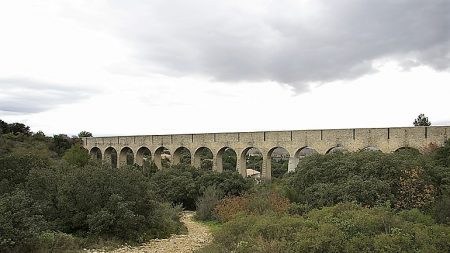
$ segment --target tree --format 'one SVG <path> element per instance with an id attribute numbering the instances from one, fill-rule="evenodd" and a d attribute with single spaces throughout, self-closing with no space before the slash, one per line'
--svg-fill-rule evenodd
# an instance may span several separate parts
<path id="1" fill-rule="evenodd" d="M 414 123 L 413 121 L 414 126 L 430 126 L 431 124 L 432 123 L 428 120 L 428 116 L 427 118 L 422 112 L 414 121 Z"/>
<path id="2" fill-rule="evenodd" d="M 63 157 L 63 159 L 69 163 L 69 164 L 81 167 L 85 166 L 88 162 L 90 157 L 88 151 L 81 146 L 77 144 L 76 144 L 66 151 Z"/>
<path id="3" fill-rule="evenodd" d="M 21 123 L 11 123 L 13 124 L 9 124 L 9 131 L 14 134 L 17 134 L 21 133 L 25 135 L 31 135 L 30 127 L 25 125 Z"/>
<path id="4" fill-rule="evenodd" d="M 0 134 L 10 133 L 9 132 L 9 127 L 8 123 L 4 122 L 6 121 L 0 120 Z"/>
<path id="5" fill-rule="evenodd" d="M 93 137 L 92 133 L 87 131 L 81 131 L 78 135 L 78 137 Z"/>
<path id="6" fill-rule="evenodd" d="M 55 152 L 60 156 L 62 156 L 66 151 L 67 150 L 71 148 L 74 143 L 74 140 L 66 135 L 64 134 L 60 134 L 58 135 L 54 135 L 53 137 L 53 141 L 50 146 L 50 150 L 54 151 Z"/>

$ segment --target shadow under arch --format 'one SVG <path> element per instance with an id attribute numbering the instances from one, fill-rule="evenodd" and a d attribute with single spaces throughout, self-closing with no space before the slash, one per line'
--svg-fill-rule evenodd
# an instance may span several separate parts
<path id="1" fill-rule="evenodd" d="M 229 147 L 223 147 L 217 152 L 216 159 L 216 170 L 220 172 L 229 170 L 232 171 L 236 171 L 237 159 L 237 154 L 234 149 L 233 149 Z"/>
<path id="2" fill-rule="evenodd" d="M 201 147 L 197 148 L 194 154 L 194 160 L 193 165 L 195 168 L 199 168 L 208 170 L 212 170 L 213 166 L 213 152 L 207 147 Z"/>
<path id="3" fill-rule="evenodd" d="M 151 161 L 151 152 L 149 148 L 145 146 L 143 146 L 139 148 L 136 153 L 136 161 L 135 161 L 137 165 L 142 166 L 143 166 L 144 162 L 147 161 Z"/>
<path id="4" fill-rule="evenodd" d="M 302 159 L 309 155 L 318 154 L 318 152 L 313 147 L 307 146 L 305 146 L 297 150 L 294 156 L 295 158 Z"/>
<path id="5" fill-rule="evenodd" d="M 395 153 L 408 153 L 417 155 L 422 153 L 417 149 L 412 147 L 408 147 L 406 146 L 404 147 L 397 148 L 394 152 Z"/>
<path id="6" fill-rule="evenodd" d="M 183 146 L 182 147 L 178 147 L 174 152 L 173 155 L 172 164 L 175 165 L 181 164 L 188 165 L 190 166 L 191 164 L 192 157 L 191 152 L 189 149 Z"/>
<path id="7" fill-rule="evenodd" d="M 333 147 L 327 150 L 326 154 L 339 154 L 346 153 L 349 151 L 342 146 L 336 146 L 334 147 Z"/>
<path id="8" fill-rule="evenodd" d="M 117 155 L 117 151 L 112 147 L 108 147 L 107 149 L 106 147 L 104 154 L 104 158 L 108 165 L 109 165 L 113 168 L 117 168 L 117 159 L 118 159 Z"/>
<path id="9" fill-rule="evenodd" d="M 102 160 L 102 154 L 101 150 L 97 147 L 94 147 L 89 151 L 91 159 L 96 160 Z"/>
<path id="10" fill-rule="evenodd" d="M 163 146 L 157 148 L 154 153 L 154 161 L 159 170 L 166 168 L 166 169 L 170 167 L 172 157 L 170 152 L 169 149 Z"/>
<path id="11" fill-rule="evenodd" d="M 120 166 L 129 165 L 133 165 L 134 163 L 134 154 L 133 150 L 129 147 L 125 147 L 121 149 L 119 156 L 119 164 Z"/>

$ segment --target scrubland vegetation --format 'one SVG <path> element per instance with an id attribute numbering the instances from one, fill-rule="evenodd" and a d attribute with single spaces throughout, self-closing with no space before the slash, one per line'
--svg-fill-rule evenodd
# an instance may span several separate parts
<path id="1" fill-rule="evenodd" d="M 406 150 L 389 154 L 371 151 L 308 156 L 301 160 L 296 171 L 292 173 L 277 172 L 277 177 L 269 183 L 257 183 L 252 179 L 243 178 L 237 172 L 228 170 L 218 173 L 201 168 L 193 168 L 185 163 L 158 171 L 150 160 L 144 166 L 130 165 L 115 169 L 91 158 L 78 143 L 78 139 L 59 134 L 48 138 L 42 133 L 31 133 L 25 125 L 7 124 L 0 120 L 0 252 L 66 252 L 105 245 L 117 245 L 125 242 L 133 244 L 144 242 L 152 238 L 164 238 L 174 233 L 183 233 L 185 229 L 179 221 L 179 214 L 182 209 L 196 210 L 196 219 L 214 225 L 214 241 L 199 252 L 450 252 L 450 141 L 443 147 L 431 147 L 423 154 Z M 226 166 L 235 164 L 230 157 L 224 157 Z"/>
<path id="2" fill-rule="evenodd" d="M 285 174 L 283 178 L 274 180 L 271 184 L 258 185 L 242 196 L 223 198 L 207 210 L 212 210 L 210 215 L 201 215 L 222 224 L 220 229 L 215 232 L 213 243 L 200 252 L 436 252 L 450 252 L 450 140 L 443 148 L 432 147 L 424 154 L 409 150 L 388 154 L 372 151 L 364 151 L 352 153 L 340 153 L 324 155 L 315 154 L 304 158 L 293 173 Z M 214 194 L 206 192 L 203 198 L 210 199 Z M 199 205 L 198 210 L 206 209 Z M 204 203 L 215 203 L 209 200 Z"/>

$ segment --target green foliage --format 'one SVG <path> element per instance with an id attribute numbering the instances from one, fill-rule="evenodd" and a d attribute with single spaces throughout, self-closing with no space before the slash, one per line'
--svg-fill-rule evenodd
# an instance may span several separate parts
<path id="1" fill-rule="evenodd" d="M 19 155 L 13 153 L 1 156 L 0 157 L 0 195 L 4 193 L 10 192 L 16 189 L 23 189 L 27 177 L 30 170 L 35 168 L 40 169 L 47 167 L 48 165 L 47 161 L 42 159 L 37 156 L 29 154 L 25 155 Z"/>
<path id="2" fill-rule="evenodd" d="M 286 179 L 286 192 L 291 201 L 302 203 L 315 207 L 329 206 L 346 201 L 356 201 L 364 205 L 371 206 L 388 201 L 399 208 L 425 207 L 431 203 L 436 194 L 435 189 L 440 186 L 435 183 L 444 175 L 437 173 L 432 181 L 430 172 L 434 169 L 421 155 L 408 152 L 398 152 L 390 154 L 385 154 L 378 152 L 358 152 L 356 153 L 317 155 L 306 157 L 300 162 L 296 172 L 290 174 Z"/>
<path id="3" fill-rule="evenodd" d="M 260 172 L 261 172 L 262 165 L 263 159 L 261 155 L 259 154 L 254 154 L 250 155 L 247 155 L 246 160 L 246 166 L 247 168 L 256 170 Z"/>
<path id="4" fill-rule="evenodd" d="M 195 218 L 199 220 L 206 221 L 215 219 L 214 214 L 214 209 L 219 201 L 221 197 L 221 192 L 217 191 L 217 189 L 213 187 L 207 187 L 202 196 L 198 198 L 197 202 L 196 203 L 196 213 Z"/>
<path id="5" fill-rule="evenodd" d="M 272 159 L 271 163 L 272 167 L 272 177 L 275 178 L 281 178 L 287 173 L 288 169 L 288 160 L 279 159 L 277 160 L 273 158 Z"/>
<path id="6" fill-rule="evenodd" d="M 45 232 L 38 235 L 33 246 L 36 252 L 71 252 L 81 248 L 84 242 L 81 238 L 68 234 L 60 232 Z"/>
<path id="7" fill-rule="evenodd" d="M 227 149 L 223 152 L 222 157 L 222 162 L 223 170 L 226 171 L 234 171 L 236 170 L 237 156 L 235 152 L 231 149 Z"/>
<path id="8" fill-rule="evenodd" d="M 225 196 L 237 196 L 241 195 L 246 192 L 252 188 L 254 184 L 254 180 L 243 178 L 240 174 L 235 171 L 224 171 L 220 173 L 212 171 L 200 171 L 196 178 L 196 182 L 199 193 L 203 193 L 207 187 L 214 187 L 218 190 Z"/>
<path id="9" fill-rule="evenodd" d="M 53 136 L 53 140 L 49 148 L 58 154 L 58 156 L 62 157 L 66 151 L 72 147 L 76 141 L 73 139 L 64 134 L 58 134 L 60 135 L 55 135 Z"/>
<path id="10" fill-rule="evenodd" d="M 350 203 L 342 203 L 335 206 L 312 210 L 303 216 L 276 215 L 272 214 L 239 216 L 224 224 L 222 228 L 215 233 L 213 244 L 203 248 L 200 252 L 306 252 L 448 252 L 450 248 L 450 228 L 441 225 L 431 224 L 430 218 L 422 214 L 410 213 L 395 214 L 390 208 L 366 208 Z"/>
<path id="11" fill-rule="evenodd" d="M 42 170 L 34 170 L 30 172 L 28 187 L 34 199 L 46 204 L 46 217 L 53 222 L 53 226 L 62 232 L 83 235 L 93 235 L 104 238 L 117 238 L 129 241 L 141 241 L 158 236 L 167 236 L 172 233 L 176 233 L 179 226 L 176 220 L 168 219 L 164 217 L 172 212 L 169 207 L 162 205 L 155 196 L 152 186 L 138 170 L 125 167 L 121 169 L 109 169 L 91 165 L 84 167 L 54 168 L 50 171 Z M 47 182 L 54 182 L 51 186 Z"/>
<path id="12" fill-rule="evenodd" d="M 430 126 L 431 124 L 431 122 L 429 122 L 428 117 L 427 117 L 422 113 L 414 120 L 413 125 L 416 126 Z"/>
<path id="13" fill-rule="evenodd" d="M 441 147 L 437 148 L 433 154 L 433 158 L 436 162 L 438 165 L 448 167 L 446 168 L 450 168 L 450 139 L 446 141 L 443 147 Z"/>
<path id="14" fill-rule="evenodd" d="M 9 133 L 9 127 L 8 123 L 7 123 L 4 121 L 0 119 L 0 134 L 4 134 Z"/>
<path id="15" fill-rule="evenodd" d="M 15 135 L 22 134 L 27 136 L 31 135 L 30 127 L 25 125 L 22 123 L 13 123 L 9 124 L 6 122 L 2 120 L 0 120 L 0 134 L 6 134 L 10 133 Z"/>
<path id="16" fill-rule="evenodd" d="M 11 123 L 13 124 L 9 124 L 8 128 L 10 133 L 17 134 L 23 134 L 28 136 L 31 135 L 30 127 L 25 125 L 21 123 Z"/>
<path id="17" fill-rule="evenodd" d="M 93 137 L 92 133 L 87 131 L 81 131 L 78 135 L 78 137 L 81 137 L 79 138 L 84 137 Z"/>
<path id="18" fill-rule="evenodd" d="M 66 151 L 63 157 L 64 160 L 69 164 L 75 166 L 82 167 L 86 165 L 89 161 L 90 156 L 88 152 L 89 151 L 85 149 L 80 145 L 76 144 Z"/>
<path id="19" fill-rule="evenodd" d="M 203 194 L 207 187 L 214 187 L 224 195 L 239 195 L 248 190 L 252 187 L 253 183 L 251 180 L 244 178 L 234 171 L 224 171 L 222 174 L 214 171 L 197 169 L 192 167 L 181 164 L 169 168 L 157 171 L 150 179 L 156 186 L 157 192 L 165 201 L 169 201 L 175 205 L 181 204 L 185 208 L 191 210 L 195 210 L 197 198 Z"/>
<path id="20" fill-rule="evenodd" d="M 185 169 L 181 168 L 170 168 L 157 171 L 151 178 L 151 182 L 153 182 L 156 186 L 156 193 L 160 196 L 166 201 L 173 203 L 175 205 L 181 204 L 185 208 L 192 210 L 195 209 L 195 203 L 198 193 L 196 185 L 193 176 L 191 172 Z"/>
<path id="21" fill-rule="evenodd" d="M 23 190 L 19 190 L 8 193 L 1 196 L 0 201 L 0 252 L 11 252 L 9 251 L 25 252 L 31 249 L 34 242 L 39 235 L 41 233 L 47 229 L 47 225 L 39 205 Z"/>

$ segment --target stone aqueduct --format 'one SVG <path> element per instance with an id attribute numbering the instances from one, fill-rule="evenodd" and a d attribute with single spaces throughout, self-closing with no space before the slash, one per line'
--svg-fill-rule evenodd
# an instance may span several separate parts
<path id="1" fill-rule="evenodd" d="M 199 167 L 200 163 L 200 150 L 207 148 L 213 153 L 213 170 L 221 172 L 223 168 L 222 163 L 222 156 L 225 150 L 230 148 L 234 150 L 237 156 L 236 170 L 246 177 L 246 154 L 251 148 L 256 148 L 261 152 L 263 159 L 261 177 L 265 179 L 271 179 L 271 162 L 272 152 L 277 148 L 284 148 L 289 154 L 289 170 L 295 169 L 301 157 L 301 153 L 305 148 L 313 149 L 319 153 L 326 154 L 336 148 L 354 151 L 367 149 L 372 150 L 379 150 L 383 152 L 392 152 L 404 148 L 412 148 L 422 151 L 430 144 L 441 145 L 449 138 L 450 126 L 433 126 L 429 127 L 366 128 L 348 129 L 306 130 L 252 132 L 218 133 L 194 134 L 159 135 L 129 136 L 105 137 L 93 137 L 83 138 L 83 146 L 90 151 L 91 156 L 111 163 L 111 154 L 117 151 L 117 161 L 121 166 L 127 162 L 127 153 L 131 151 L 137 164 L 142 165 L 145 153 L 150 155 L 158 167 L 162 169 L 161 158 L 164 149 L 168 149 L 172 156 L 172 164 L 180 163 L 180 150 L 185 147 L 191 154 L 192 166 Z"/>

